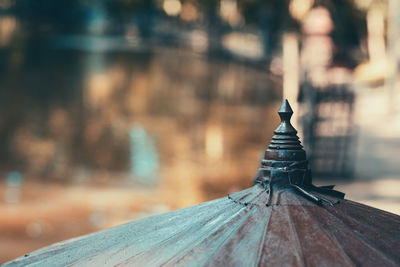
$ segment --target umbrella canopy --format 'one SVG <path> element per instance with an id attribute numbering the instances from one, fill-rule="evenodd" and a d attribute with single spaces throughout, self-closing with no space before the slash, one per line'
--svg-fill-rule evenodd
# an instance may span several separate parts
<path id="1" fill-rule="evenodd" d="M 400 216 L 386 212 L 345 199 L 343 193 L 333 190 L 333 186 L 319 187 L 312 185 L 311 173 L 296 131 L 290 123 L 292 111 L 286 99 L 279 110 L 281 120 L 262 161 L 253 187 L 216 200 L 119 226 L 52 245 L 5 264 L 5 266 L 63 266 L 67 265 L 86 266 L 125 266 L 157 266 L 161 265 L 178 266 L 359 266 L 398 266 L 400 262 Z"/>

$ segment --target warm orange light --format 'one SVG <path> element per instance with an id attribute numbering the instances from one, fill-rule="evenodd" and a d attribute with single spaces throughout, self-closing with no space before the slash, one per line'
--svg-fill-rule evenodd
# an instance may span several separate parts
<path id="1" fill-rule="evenodd" d="M 163 8 L 166 13 L 171 16 L 176 16 L 180 14 L 182 10 L 182 5 L 180 1 L 178 0 L 164 0 L 163 4 Z"/>
<path id="2" fill-rule="evenodd" d="M 212 159 L 218 159 L 222 158 L 223 152 L 223 140 L 222 129 L 219 127 L 214 126 L 210 126 L 206 131 L 206 155 Z"/>
<path id="3" fill-rule="evenodd" d="M 0 17 L 0 46 L 5 46 L 9 43 L 14 32 L 16 28 L 17 24 L 15 17 L 11 16 L 7 16 L 3 17 Z"/>
<path id="4" fill-rule="evenodd" d="M 294 18 L 298 20 L 302 20 L 306 15 L 314 3 L 314 0 L 293 0 L 290 2 L 289 9 L 290 13 L 292 16 Z"/>

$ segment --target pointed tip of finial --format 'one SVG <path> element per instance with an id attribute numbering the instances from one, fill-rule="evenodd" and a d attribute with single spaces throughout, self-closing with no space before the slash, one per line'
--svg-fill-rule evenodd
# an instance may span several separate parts
<path id="1" fill-rule="evenodd" d="M 284 99 L 280 108 L 278 112 L 279 113 L 288 113 L 293 114 L 293 111 L 287 99 Z"/>
<path id="2" fill-rule="evenodd" d="M 287 121 L 285 122 L 290 122 L 291 117 L 293 113 L 293 111 L 287 99 L 284 99 L 280 108 L 278 111 L 278 113 L 280 117 L 282 122 Z"/>

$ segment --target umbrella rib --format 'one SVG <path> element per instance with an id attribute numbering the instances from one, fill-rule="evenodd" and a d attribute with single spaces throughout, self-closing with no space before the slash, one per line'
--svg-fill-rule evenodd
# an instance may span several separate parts
<path id="1" fill-rule="evenodd" d="M 290 214 L 290 212 L 287 206 L 283 207 L 286 211 L 288 222 L 289 228 L 292 235 L 293 236 L 300 253 L 299 254 L 301 255 L 297 255 L 302 259 L 298 259 L 301 260 L 303 262 L 304 266 L 307 266 L 307 264 L 304 259 L 304 255 L 297 231 L 294 227 L 293 223 L 294 223 Z"/>
<path id="2" fill-rule="evenodd" d="M 253 201 L 257 198 L 263 193 L 265 193 L 265 191 L 258 193 L 257 195 L 248 201 L 245 202 L 239 201 L 245 198 L 246 196 L 240 198 L 240 199 L 236 200 L 229 194 L 227 198 L 235 203 L 240 205 L 244 207 L 251 206 L 262 206 L 259 204 L 251 202 Z"/>
<path id="3" fill-rule="evenodd" d="M 158 243 L 153 246 L 153 249 L 159 248 L 162 243 L 170 242 L 171 240 L 176 239 L 183 233 L 188 233 L 193 231 L 193 229 L 189 227 L 186 227 L 183 232 L 178 232 L 172 236 L 171 236 L 164 240 Z M 144 251 L 140 253 L 135 255 L 132 257 L 126 259 L 125 262 L 127 262 L 132 259 L 136 257 L 142 256 L 149 251 Z M 243 208 L 242 208 L 238 210 L 230 217 L 232 217 L 236 216 L 243 211 Z M 198 227 L 197 225 L 197 230 L 199 230 L 205 226 L 203 225 L 199 225 Z M 219 212 L 215 214 L 215 217 L 218 213 L 220 216 L 223 212 L 224 211 L 219 211 Z M 167 261 L 169 261 L 175 256 L 173 256 Z M 207 223 L 208 223 L 213 220 L 209 220 L 211 221 L 207 221 Z"/>
<path id="4" fill-rule="evenodd" d="M 360 235 L 356 232 L 352 231 L 352 228 L 352 227 L 347 224 L 349 223 L 344 222 L 338 215 L 333 212 L 329 211 L 328 214 L 332 215 L 335 219 L 346 227 L 350 229 L 351 231 L 348 231 L 357 238 L 362 243 L 373 251 L 379 255 L 382 255 L 382 257 L 387 258 L 385 259 L 396 266 L 397 261 L 394 259 L 393 259 L 388 255 L 384 253 L 386 251 L 383 251 L 373 246 L 370 242 L 366 240 Z M 349 216 L 348 217 L 348 218 L 355 222 L 357 222 Z"/>
<path id="5" fill-rule="evenodd" d="M 376 230 L 368 223 L 363 222 L 361 218 L 361 220 L 356 220 L 350 216 L 347 216 L 347 218 L 353 222 L 358 225 L 361 225 L 366 228 L 370 231 L 379 234 L 377 235 L 381 235 L 382 233 Z M 337 212 L 333 209 L 329 212 L 331 214 L 339 220 L 345 225 L 351 228 L 351 225 L 350 225 L 344 221 L 343 220 L 341 217 L 339 217 Z"/>
<path id="6" fill-rule="evenodd" d="M 265 241 L 267 233 L 268 228 L 269 228 L 270 223 L 271 219 L 270 221 L 273 212 L 273 208 L 271 206 L 269 209 L 270 211 L 268 215 L 268 219 L 267 220 L 268 222 L 264 228 L 264 230 L 262 234 L 262 239 L 259 246 L 259 250 L 257 254 L 256 261 L 257 259 L 255 266 L 259 266 L 262 261 L 263 255 L 262 251 L 263 251 Z"/>
<path id="7" fill-rule="evenodd" d="M 83 257 L 78 260 L 74 260 L 67 263 L 72 265 L 77 264 L 84 259 L 93 257 L 97 248 L 101 248 L 99 252 L 109 247 L 113 246 L 114 242 L 107 236 L 112 232 L 114 236 L 112 239 L 119 239 L 125 237 L 120 235 L 115 236 L 115 229 L 119 228 L 119 232 L 123 232 L 125 228 L 126 236 L 130 236 L 136 232 L 141 225 L 148 225 L 157 218 L 163 222 L 162 218 L 165 218 L 166 214 L 161 214 L 163 215 L 153 216 L 140 221 L 132 222 L 89 234 L 85 236 L 75 238 L 57 243 L 49 247 L 44 248 L 31 253 L 29 257 L 25 258 L 21 258 L 20 264 L 26 265 L 29 262 L 37 262 L 33 259 L 39 258 L 42 265 L 49 264 L 47 260 L 56 257 L 62 257 L 63 254 L 66 259 L 68 255 L 73 255 L 81 251 L 82 246 L 89 248 L 84 252 Z M 208 206 L 217 204 L 223 206 L 223 198 L 210 201 L 200 204 L 198 207 L 202 213 L 207 213 Z M 172 211 L 169 219 L 177 219 L 184 214 L 190 211 L 193 207 L 189 207 L 181 210 Z M 108 244 L 103 247 L 102 248 L 101 243 Z M 165 224 L 165 222 L 158 224 L 161 225 Z M 120 239 L 118 243 L 122 243 Z M 93 244 L 97 244 L 94 247 Z"/>
<path id="8" fill-rule="evenodd" d="M 225 243 L 226 245 L 226 241 L 228 241 L 232 234 L 236 232 L 241 226 L 243 225 L 239 224 L 230 232 L 230 235 L 225 238 L 220 244 L 216 250 L 212 253 L 208 259 L 204 264 L 204 266 L 208 266 L 211 261 L 212 260 L 214 255 L 217 253 L 219 248 L 221 248 Z M 243 222 L 249 218 L 251 214 L 255 212 L 257 209 L 256 207 L 254 211 L 253 209 L 250 214 L 250 211 L 247 216 L 240 221 Z"/>
<path id="9" fill-rule="evenodd" d="M 390 213 L 383 210 L 380 210 L 376 208 L 364 205 L 365 204 L 358 203 L 350 200 L 346 200 L 350 205 L 354 206 L 358 209 L 368 212 L 372 209 L 376 211 L 379 211 L 381 217 L 386 219 L 386 220 L 390 219 L 391 220 L 395 220 L 397 224 L 398 222 L 400 225 L 400 216 L 392 216 L 394 215 Z"/>
<path id="10" fill-rule="evenodd" d="M 237 226 L 230 232 L 229 236 L 225 238 L 221 244 L 218 246 L 220 247 L 224 244 L 226 240 L 227 240 L 231 237 L 230 235 L 235 232 L 238 228 L 240 228 L 242 222 L 246 220 L 253 212 L 254 214 L 254 210 L 250 211 L 252 212 L 248 212 L 248 214 L 239 220 L 240 223 L 237 223 Z M 164 264 L 168 264 L 176 255 L 181 255 L 185 253 L 187 253 L 187 251 L 181 251 L 181 252 L 175 255 L 167 262 Z M 236 214 L 230 217 L 238 216 L 238 214 L 248 210 L 241 208 Z M 206 239 L 198 238 L 196 243 L 197 244 L 192 247 L 195 247 L 203 241 Z M 217 228 L 208 237 L 217 232 L 220 228 Z M 184 257 L 180 257 L 177 261 L 177 262 L 183 258 Z M 210 255 L 214 255 L 216 252 L 214 252 Z M 213 257 L 211 256 L 209 258 L 209 260 Z M 189 250 L 189 251 L 193 250 L 193 248 Z M 216 251 L 218 251 L 218 249 L 213 250 Z"/>
<path id="11" fill-rule="evenodd" d="M 341 253 L 344 257 L 348 264 L 348 265 L 345 266 L 356 266 L 350 257 L 342 247 L 340 243 L 336 238 L 335 236 L 330 234 L 328 230 L 327 232 L 324 228 L 325 227 L 319 227 L 331 241 L 336 244 Z M 310 209 L 304 208 L 303 209 L 304 211 L 309 214 L 310 218 L 312 218 L 319 222 L 319 224 L 323 224 L 324 223 L 320 220 L 319 216 L 313 216 L 315 215 L 311 213 Z M 322 208 L 320 209 L 323 209 L 325 211 L 327 210 Z"/>
<path id="12" fill-rule="evenodd" d="M 129 245 L 124 247 L 120 247 L 115 251 L 114 256 L 127 250 L 138 244 L 137 243 L 138 239 L 142 239 L 144 242 L 144 236 L 145 236 L 152 233 L 150 232 L 142 236 L 137 239 L 135 243 Z M 164 239 L 159 242 L 153 243 L 152 246 L 153 249 L 158 247 L 163 243 L 167 242 L 172 239 L 177 237 L 180 233 L 177 232 L 170 236 L 166 239 Z M 91 258 L 93 259 L 100 255 L 88 255 L 88 256 L 80 258 L 80 259 L 73 262 L 72 265 L 80 264 L 82 262 L 86 260 Z M 133 258 L 142 256 L 147 252 L 144 250 L 142 251 L 137 251 L 135 252 L 136 254 L 130 257 L 125 259 L 126 261 Z M 189 226 L 185 226 L 182 232 L 189 232 L 192 230 Z M 225 211 L 219 210 L 213 214 L 216 216 L 219 214 L 221 214 Z M 166 223 L 165 222 L 160 224 L 162 225 Z M 135 222 L 131 225 L 134 226 Z M 137 228 L 136 231 L 138 230 Z"/>

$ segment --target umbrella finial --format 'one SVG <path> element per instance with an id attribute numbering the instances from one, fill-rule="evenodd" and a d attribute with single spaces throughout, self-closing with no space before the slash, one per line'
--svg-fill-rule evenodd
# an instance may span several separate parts
<path id="1" fill-rule="evenodd" d="M 302 161 L 306 160 L 306 155 L 301 144 L 297 135 L 297 130 L 291 125 L 290 120 L 293 112 L 287 99 L 284 99 L 282 104 L 278 112 L 281 119 L 281 122 L 274 132 L 274 136 L 273 136 L 269 146 L 265 154 L 265 160 L 292 161 Z"/>
<path id="2" fill-rule="evenodd" d="M 272 192 L 277 191 L 295 188 L 297 192 L 310 199 L 318 203 L 325 202 L 333 206 L 333 202 L 320 196 L 316 196 L 313 192 L 321 193 L 338 198 L 343 198 L 344 194 L 338 191 L 332 190 L 332 186 L 325 188 L 320 188 L 312 185 L 311 170 L 309 169 L 306 154 L 297 135 L 297 130 L 291 125 L 290 120 L 293 112 L 287 99 L 284 100 L 278 113 L 282 121 L 276 129 L 263 159 L 254 183 L 262 184 L 268 195 L 268 199 L 267 206 L 273 202 Z"/>

